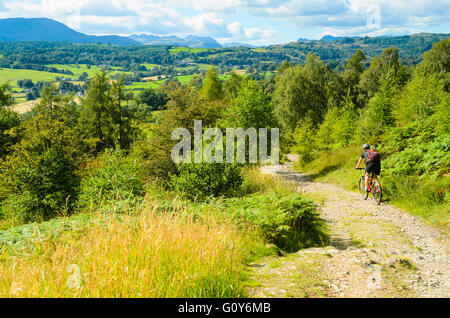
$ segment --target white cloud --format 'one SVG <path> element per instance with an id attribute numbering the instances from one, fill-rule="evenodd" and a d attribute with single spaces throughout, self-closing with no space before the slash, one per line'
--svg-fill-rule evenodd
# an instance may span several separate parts
<path id="1" fill-rule="evenodd" d="M 252 39 L 250 40 L 261 39 L 266 39 L 270 38 L 275 34 L 275 30 L 272 29 L 274 28 L 266 28 L 264 29 L 255 27 L 253 28 L 244 28 L 244 32 L 246 39 Z"/>
<path id="2" fill-rule="evenodd" d="M 233 35 L 235 36 L 241 34 L 242 24 L 238 22 L 233 22 L 227 26 L 227 30 Z"/>
<path id="3" fill-rule="evenodd" d="M 204 12 L 214 12 L 231 13 L 235 12 L 236 8 L 243 6 L 247 2 L 239 0 L 173 0 L 170 2 L 181 6 L 190 7 L 197 11 Z"/>
<path id="4" fill-rule="evenodd" d="M 197 32 L 204 32 L 224 26 L 224 20 L 220 16 L 215 13 L 202 13 L 202 14 L 195 16 L 191 18 L 186 17 L 182 18 L 182 22 L 193 30 Z"/>

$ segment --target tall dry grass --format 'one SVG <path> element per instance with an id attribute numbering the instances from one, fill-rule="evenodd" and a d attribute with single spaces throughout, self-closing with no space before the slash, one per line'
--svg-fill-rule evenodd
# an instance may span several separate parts
<path id="1" fill-rule="evenodd" d="M 246 239 L 231 222 L 210 216 L 198 216 L 194 218 L 184 211 L 168 211 L 164 213 L 157 213 L 158 205 L 146 203 L 137 206 L 136 211 L 120 215 L 95 215 L 98 220 L 90 229 L 81 235 L 66 233 L 59 237 L 35 243 L 34 249 L 26 255 L 3 248 L 0 252 L 0 297 L 237 297 L 244 296 L 243 277 Z"/>

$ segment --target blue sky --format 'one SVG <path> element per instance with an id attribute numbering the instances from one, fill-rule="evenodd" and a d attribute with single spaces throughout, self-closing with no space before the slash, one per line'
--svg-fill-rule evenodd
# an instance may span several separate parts
<path id="1" fill-rule="evenodd" d="M 117 34 L 148 33 L 160 35 L 172 34 L 183 37 L 190 34 L 215 37 L 220 43 L 235 41 L 260 45 L 286 43 L 296 40 L 300 37 L 319 40 L 323 35 L 346 36 L 367 35 L 371 36 L 408 34 L 423 32 L 450 33 L 450 0 L 318 0 L 293 0 L 289 1 L 269 0 L 133 0 L 0 0 L 0 18 L 27 17 L 45 17 L 55 19 L 81 32 L 89 34 Z"/>

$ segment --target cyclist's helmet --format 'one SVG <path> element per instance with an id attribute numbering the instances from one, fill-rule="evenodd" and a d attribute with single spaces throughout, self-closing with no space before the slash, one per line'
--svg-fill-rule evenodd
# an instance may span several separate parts
<path id="1" fill-rule="evenodd" d="M 370 149 L 370 145 L 366 143 L 367 144 L 364 144 L 362 148 L 365 149 Z"/>

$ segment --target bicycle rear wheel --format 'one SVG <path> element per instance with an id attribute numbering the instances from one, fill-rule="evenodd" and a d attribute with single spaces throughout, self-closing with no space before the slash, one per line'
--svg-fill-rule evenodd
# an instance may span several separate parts
<path id="1" fill-rule="evenodd" d="M 365 190 L 365 178 L 364 176 L 359 179 L 358 187 L 359 191 L 359 192 L 362 198 L 362 199 L 366 200 L 368 197 L 369 192 Z"/>
<path id="2" fill-rule="evenodd" d="M 382 190 L 381 185 L 378 180 L 375 180 L 372 186 L 373 190 L 372 194 L 373 200 L 379 204 L 381 203 L 382 199 Z"/>

